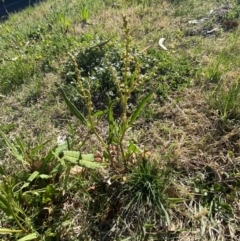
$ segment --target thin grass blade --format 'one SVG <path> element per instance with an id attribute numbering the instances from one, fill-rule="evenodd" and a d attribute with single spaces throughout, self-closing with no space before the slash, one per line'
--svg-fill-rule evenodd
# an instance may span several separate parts
<path id="1" fill-rule="evenodd" d="M 0 129 L 0 134 L 4 140 L 6 144 L 10 149 L 12 154 L 15 158 L 23 163 L 24 159 L 23 161 L 23 157 L 19 152 L 16 147 L 12 144 L 1 130 Z"/>

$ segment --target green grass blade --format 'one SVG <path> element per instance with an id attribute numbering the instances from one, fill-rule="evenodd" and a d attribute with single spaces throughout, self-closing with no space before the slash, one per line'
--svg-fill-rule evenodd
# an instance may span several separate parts
<path id="1" fill-rule="evenodd" d="M 23 154 L 25 151 L 25 147 L 23 143 L 20 139 L 16 137 L 15 139 L 15 143 L 14 144 L 18 146 L 18 147 L 21 151 Z"/>
<path id="2" fill-rule="evenodd" d="M 29 234 L 20 239 L 17 240 L 19 241 L 25 241 L 37 239 L 39 235 L 36 233 L 32 233 L 30 234 Z"/>
<path id="3" fill-rule="evenodd" d="M 168 225 L 172 224 L 171 223 L 168 213 L 162 203 L 159 205 L 161 206 L 161 210 L 164 212 L 166 220 Z"/>
<path id="4" fill-rule="evenodd" d="M 46 145 L 50 140 L 48 140 L 43 143 L 39 145 L 34 147 L 35 148 L 32 148 L 30 152 L 31 154 L 31 156 L 33 156 L 37 154 L 38 152 L 39 151 L 45 147 Z"/>
<path id="5" fill-rule="evenodd" d="M 11 214 L 11 210 L 9 208 L 9 200 L 4 195 L 0 193 L 0 210 L 1 210 L 8 216 L 12 215 Z"/>
<path id="6" fill-rule="evenodd" d="M 10 149 L 12 154 L 15 158 L 23 163 L 23 157 L 19 152 L 15 146 L 15 145 L 11 143 L 2 131 L 0 129 L 0 134 L 4 140 L 6 144 Z"/>
<path id="7" fill-rule="evenodd" d="M 146 95 L 138 106 L 138 107 L 131 116 L 130 118 L 129 125 L 131 126 L 136 120 L 139 116 L 140 113 L 148 101 L 150 101 L 150 100 L 152 96 L 153 92 L 151 92 L 147 95 Z"/>
<path id="8" fill-rule="evenodd" d="M 67 97 L 63 89 L 60 89 L 61 92 L 65 102 L 69 108 L 72 113 L 80 120 L 82 124 L 87 125 L 88 123 L 88 121 L 86 119 L 78 110 L 74 105 Z"/>
<path id="9" fill-rule="evenodd" d="M 168 198 L 168 201 L 171 203 L 181 203 L 187 200 L 184 198 Z"/>

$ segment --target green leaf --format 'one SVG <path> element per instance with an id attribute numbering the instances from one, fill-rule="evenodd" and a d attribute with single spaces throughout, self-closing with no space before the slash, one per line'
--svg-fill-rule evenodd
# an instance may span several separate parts
<path id="1" fill-rule="evenodd" d="M 102 111 L 98 111 L 93 114 L 94 117 L 99 117 L 103 115 L 108 113 L 108 110 L 100 110 Z"/>
<path id="2" fill-rule="evenodd" d="M 145 223 L 144 226 L 146 228 L 150 228 L 154 227 L 154 224 L 149 223 Z"/>
<path id="3" fill-rule="evenodd" d="M 30 176 L 28 179 L 28 182 L 32 182 L 39 174 L 39 172 L 38 171 L 34 171 Z"/>
<path id="4" fill-rule="evenodd" d="M 138 106 L 136 110 L 134 112 L 130 117 L 129 125 L 132 126 L 130 125 L 134 125 L 133 124 L 139 116 L 140 113 L 148 101 L 150 101 L 150 100 L 152 96 L 153 92 L 151 92 L 147 95 L 146 95 Z"/>
<path id="5" fill-rule="evenodd" d="M 39 235 L 36 233 L 32 233 L 30 234 L 29 234 L 20 239 L 17 240 L 20 241 L 24 241 L 33 240 L 37 238 L 38 238 Z"/>
<path id="6" fill-rule="evenodd" d="M 39 177 L 42 179 L 48 179 L 52 177 L 49 175 L 44 174 L 40 174 Z"/>
<path id="7" fill-rule="evenodd" d="M 0 174 L 4 176 L 6 176 L 6 174 L 2 166 L 0 164 Z"/>
<path id="8" fill-rule="evenodd" d="M 15 140 L 16 145 L 17 143 L 18 148 L 20 148 L 21 152 L 24 153 L 25 151 L 25 147 L 23 143 L 20 139 L 16 137 Z"/>
<path id="9" fill-rule="evenodd" d="M 11 216 L 11 211 L 9 207 L 9 202 L 11 201 L 7 199 L 7 197 L 0 193 L 0 210 L 2 210 L 7 216 Z"/>
<path id="10" fill-rule="evenodd" d="M 64 159 L 74 164 L 79 164 L 79 162 L 81 158 L 81 153 L 78 151 L 63 151 L 64 157 Z"/>
<path id="11" fill-rule="evenodd" d="M 132 237 L 128 237 L 126 238 L 119 240 L 121 241 L 127 241 L 132 239 Z"/>
<path id="12" fill-rule="evenodd" d="M 62 152 L 68 150 L 68 143 L 66 140 L 64 143 L 58 146 L 57 147 L 54 151 L 54 155 L 58 157 L 59 157 Z"/>
<path id="13" fill-rule="evenodd" d="M 42 203 L 44 204 L 51 201 L 54 196 L 56 193 L 56 189 L 54 185 L 51 184 L 47 186 L 45 191 L 42 197 Z"/>
<path id="14" fill-rule="evenodd" d="M 10 148 L 11 152 L 11 153 L 15 158 L 23 163 L 23 155 L 20 154 L 18 150 L 15 146 L 15 145 L 11 143 L 2 131 L 0 129 L 0 134 L 9 148 Z"/>
<path id="15" fill-rule="evenodd" d="M 86 160 L 81 160 L 80 163 L 80 165 L 86 167 L 86 168 L 95 169 L 103 167 L 100 163 L 88 161 Z"/>
<path id="16" fill-rule="evenodd" d="M 29 177 L 27 181 L 28 182 L 25 182 L 21 188 L 21 190 L 29 186 L 32 181 L 39 176 L 39 172 L 38 171 L 34 171 Z"/>
<path id="17" fill-rule="evenodd" d="M 8 217 L 11 216 L 11 212 L 9 208 L 7 207 L 0 201 L 0 210 L 2 210 Z"/>
<path id="18" fill-rule="evenodd" d="M 222 209 L 224 209 L 229 212 L 232 213 L 233 213 L 233 211 L 231 205 L 229 205 L 229 204 L 224 202 L 220 202 L 220 204 L 218 205 L 220 205 Z"/>
<path id="19" fill-rule="evenodd" d="M 65 102 L 68 106 L 71 112 L 80 120 L 82 124 L 87 125 L 88 125 L 88 121 L 86 119 L 78 110 L 74 105 L 67 97 L 63 89 L 60 89 L 61 92 Z"/>
<path id="20" fill-rule="evenodd" d="M 1 201 L 4 205 L 4 206 L 8 207 L 9 201 L 7 197 L 1 193 L 0 194 L 0 203 Z"/>
<path id="21" fill-rule="evenodd" d="M 168 213 L 162 204 L 162 202 L 160 205 L 163 212 L 164 212 L 166 220 L 168 225 L 172 224 L 171 223 Z"/>
<path id="22" fill-rule="evenodd" d="M 132 142 L 134 141 L 131 141 L 128 147 L 129 154 L 130 152 L 131 154 L 134 153 L 140 153 L 143 151 L 134 143 Z"/>
<path id="23" fill-rule="evenodd" d="M 168 201 L 172 203 L 180 203 L 186 201 L 186 199 L 182 198 L 168 198 Z"/>
<path id="24" fill-rule="evenodd" d="M 17 230 L 4 228 L 0 228 L 0 234 L 5 234 L 16 233 L 20 233 L 23 231 L 21 230 Z"/>
<path id="25" fill-rule="evenodd" d="M 81 156 L 81 160 L 90 161 L 94 161 L 94 155 L 92 154 L 82 154 Z"/>
<path id="26" fill-rule="evenodd" d="M 38 153 L 39 150 L 43 149 L 43 148 L 49 141 L 48 139 L 47 141 L 31 149 L 30 153 L 31 157 Z"/>
<path id="27" fill-rule="evenodd" d="M 81 156 L 81 153 L 77 151 L 64 151 L 64 156 L 63 158 L 68 161 L 76 165 L 77 164 L 81 166 L 83 166 L 88 168 L 95 169 L 101 167 L 103 167 L 100 163 L 94 162 L 94 155 L 92 154 L 82 154 Z"/>
<path id="28" fill-rule="evenodd" d="M 29 186 L 31 184 L 29 182 L 25 182 L 21 188 L 21 190 Z"/>

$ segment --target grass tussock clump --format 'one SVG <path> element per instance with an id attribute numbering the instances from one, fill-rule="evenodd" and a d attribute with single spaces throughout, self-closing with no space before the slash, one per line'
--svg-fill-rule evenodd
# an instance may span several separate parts
<path id="1" fill-rule="evenodd" d="M 67 240 L 143 240 L 239 240 L 239 171 L 240 140 L 239 121 L 239 35 L 239 7 L 236 1 L 229 1 L 220 5 L 213 1 L 114 1 L 70 1 L 61 0 L 44 2 L 17 14 L 9 15 L 8 20 L 0 23 L 1 34 L 0 39 L 0 158 L 0 240 Z"/>
<path id="2" fill-rule="evenodd" d="M 134 237 L 134 233 L 140 233 L 136 240 L 140 237 L 143 239 L 149 237 L 148 232 L 155 232 L 157 227 L 162 229 L 157 231 L 164 234 L 170 221 L 167 209 L 168 203 L 169 203 L 167 194 L 165 192 L 170 182 L 167 178 L 167 172 L 159 169 L 157 163 L 144 159 L 138 163 L 138 167 L 132 169 L 131 173 L 129 174 L 124 173 L 112 176 L 104 182 L 91 192 L 93 197 L 92 206 L 90 208 L 90 213 L 93 209 L 95 212 L 95 219 L 91 228 L 89 231 L 92 231 L 94 235 L 94 239 L 101 239 L 105 237 L 109 240 L 122 237 Z M 105 203 L 101 198 L 105 198 Z"/>

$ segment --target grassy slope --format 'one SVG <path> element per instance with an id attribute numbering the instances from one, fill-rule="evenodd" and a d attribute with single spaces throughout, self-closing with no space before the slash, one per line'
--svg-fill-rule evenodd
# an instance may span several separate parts
<path id="1" fill-rule="evenodd" d="M 69 112 L 60 95 L 58 85 L 64 83 L 63 72 L 65 64 L 69 58 L 67 52 L 75 52 L 78 48 L 89 47 L 96 38 L 105 39 L 111 38 L 114 44 L 123 41 L 121 13 L 125 13 L 129 19 L 132 39 L 140 50 L 152 45 L 146 52 L 150 55 L 164 54 L 167 68 L 176 68 L 166 74 L 167 79 L 176 78 L 179 70 L 180 77 L 184 76 L 185 64 L 183 68 L 175 59 L 187 60 L 190 67 L 185 86 L 174 90 L 160 89 L 157 76 L 151 80 L 150 88 L 156 88 L 154 99 L 136 124 L 134 132 L 128 134 L 137 140 L 139 145 L 151 151 L 151 158 L 157 160 L 160 166 L 171 166 L 171 184 L 165 192 L 170 198 L 183 198 L 184 202 L 174 204 L 170 203 L 167 208 L 171 219 L 171 225 L 165 230 L 157 215 L 143 221 L 149 224 L 144 232 L 133 238 L 133 232 L 144 228 L 135 229 L 136 221 L 128 220 L 124 228 L 120 225 L 122 231 L 104 225 L 98 220 L 109 222 L 103 212 L 89 214 L 85 211 L 91 197 L 79 192 L 79 182 L 87 190 L 97 182 L 91 179 L 74 178 L 70 180 L 68 198 L 58 204 L 52 202 L 46 207 L 56 209 L 52 214 L 43 214 L 47 224 L 40 222 L 36 224 L 38 232 L 45 235 L 41 239 L 56 240 L 46 234 L 46 226 L 51 225 L 51 219 L 55 224 L 51 233 L 57 232 L 61 236 L 60 240 L 73 240 L 78 235 L 82 235 L 80 240 L 115 240 L 114 236 L 136 240 L 162 240 L 163 236 L 170 240 L 238 240 L 240 223 L 239 216 L 239 165 L 240 139 L 239 124 L 240 110 L 238 105 L 240 98 L 238 85 L 240 68 L 239 28 L 226 26 L 229 20 L 238 21 L 240 8 L 236 1 L 232 1 L 232 8 L 224 12 L 218 1 L 199 1 L 195 0 L 175 1 L 156 1 L 147 5 L 132 3 L 128 6 L 122 1 L 85 1 L 85 6 L 89 11 L 88 25 L 82 25 L 80 13 L 83 8 L 82 1 L 71 0 L 70 4 L 63 0 L 45 2 L 35 8 L 28 9 L 16 15 L 11 15 L 8 21 L 0 24 L 0 56 L 1 62 L 0 73 L 0 129 L 12 139 L 17 136 L 31 147 L 50 139 L 49 147 L 55 145 L 58 135 L 69 134 L 68 122 L 75 131 L 75 143 L 79 142 L 86 131 Z M 7 154 L 4 143 L 0 139 L 0 153 L 4 167 L 13 177 L 15 171 L 9 163 L 15 163 L 14 159 Z M 102 152 L 102 148 L 92 135 L 82 150 L 86 152 Z M 158 45 L 159 37 L 167 38 L 164 43 L 169 50 L 166 54 Z M 202 23 L 190 25 L 188 21 L 207 17 L 211 18 Z M 15 223 L 4 219 L 0 226 L 14 227 Z M 219 28 L 214 33 L 206 36 L 206 32 L 215 28 Z M 31 218 L 38 210 L 28 212 Z M 23 172 L 23 167 L 18 164 L 19 172 Z M 164 92 L 164 98 L 159 98 L 158 94 Z M 214 9 L 213 15 L 209 16 L 209 11 Z M 91 222 L 95 224 L 94 228 L 89 227 Z M 61 220 L 55 221 L 60 214 Z M 104 132 L 105 122 L 101 126 Z M 225 18 L 220 18 L 223 11 Z"/>

